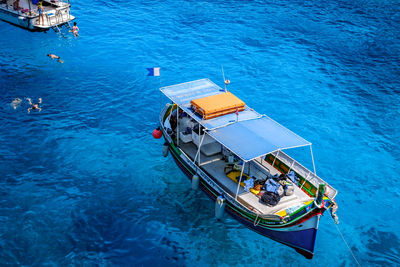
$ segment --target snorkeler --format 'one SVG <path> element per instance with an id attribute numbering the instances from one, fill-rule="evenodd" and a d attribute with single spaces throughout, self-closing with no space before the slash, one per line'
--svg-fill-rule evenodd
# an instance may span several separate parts
<path id="1" fill-rule="evenodd" d="M 28 113 L 30 113 L 30 110 L 38 110 L 40 113 L 42 109 L 39 106 L 39 104 L 43 103 L 42 102 L 42 98 L 38 98 L 39 102 L 35 104 L 32 104 L 31 99 L 29 98 L 27 98 L 28 101 L 31 106 L 32 107 L 28 108 Z"/>
<path id="2" fill-rule="evenodd" d="M 59 56 L 52 54 L 48 54 L 46 55 L 52 59 L 58 59 L 56 60 L 60 63 L 64 63 L 64 62 Z"/>
<path id="3" fill-rule="evenodd" d="M 15 98 L 11 103 L 10 105 L 14 108 L 14 110 L 18 109 L 16 108 L 19 107 L 22 101 L 20 98 Z"/>

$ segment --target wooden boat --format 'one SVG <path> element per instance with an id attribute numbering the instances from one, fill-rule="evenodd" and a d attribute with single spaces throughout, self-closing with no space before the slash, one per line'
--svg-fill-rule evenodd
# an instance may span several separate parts
<path id="1" fill-rule="evenodd" d="M 159 116 L 160 128 L 165 139 L 164 156 L 170 153 L 178 166 L 191 180 L 193 188 L 200 188 L 212 199 L 216 201 L 216 215 L 218 219 L 225 211 L 251 230 L 293 248 L 307 258 L 313 258 L 315 241 L 320 217 L 326 210 L 337 207 L 333 200 L 337 193 L 335 189 L 316 175 L 311 143 L 286 128 L 265 115 L 262 115 L 245 105 L 240 111 L 243 101 L 229 100 L 225 103 L 227 92 L 208 79 L 202 79 L 185 83 L 160 88 L 161 92 L 171 100 L 172 104 L 166 104 Z M 269 181 L 280 174 L 293 173 L 298 178 L 292 185 L 293 195 L 282 195 L 277 205 L 267 205 L 261 201 L 264 190 L 256 190 L 256 187 L 245 189 L 248 179 Z M 309 146 L 314 169 L 311 171 L 289 156 L 283 150 Z"/>
<path id="2" fill-rule="evenodd" d="M 32 31 L 46 31 L 52 28 L 58 32 L 60 31 L 60 27 L 67 24 L 70 28 L 69 22 L 76 18 L 70 14 L 70 7 L 69 0 L 43 0 L 42 5 L 44 9 L 43 18 L 45 23 L 38 24 L 39 15 L 38 12 L 37 5 L 33 4 L 31 0 L 20 0 L 19 5 L 22 8 L 18 10 L 14 10 L 13 4 L 15 0 L 0 0 L 0 19 L 27 30 Z"/>

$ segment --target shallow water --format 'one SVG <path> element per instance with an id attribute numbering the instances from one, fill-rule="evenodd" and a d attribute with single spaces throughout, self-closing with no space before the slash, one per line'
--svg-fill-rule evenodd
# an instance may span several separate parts
<path id="1" fill-rule="evenodd" d="M 191 191 L 189 182 L 169 157 L 162 158 L 162 142 L 151 137 L 161 107 L 158 77 L 146 77 L 148 67 L 161 67 L 163 86 L 208 77 L 222 86 L 221 64 L 231 82 L 230 89 L 252 107 L 270 116 L 313 143 L 317 173 L 339 190 L 338 200 L 341 232 L 363 266 L 400 265 L 399 203 L 400 119 L 400 6 L 397 1 L 250 1 L 72 1 L 73 13 L 77 18 L 81 36 L 62 38 L 54 33 L 31 33 L 0 21 L 0 265 L 47 265 L 154 266 L 177 265 L 194 266 L 211 265 L 218 266 L 239 265 L 305 266 L 312 264 L 323 266 L 354 266 L 355 262 L 328 215 L 322 218 L 317 238 L 314 260 L 308 261 L 291 249 L 251 232 L 227 216 L 222 223 L 213 218 L 214 203 L 202 193 Z M 26 97 L 43 98 L 42 112 L 27 113 Z M 311 160 L 307 150 L 293 153 L 310 168 Z M 16 97 L 25 100 L 16 111 L 8 104 Z M 59 55 L 66 63 L 60 64 L 46 57 L 47 52 Z"/>

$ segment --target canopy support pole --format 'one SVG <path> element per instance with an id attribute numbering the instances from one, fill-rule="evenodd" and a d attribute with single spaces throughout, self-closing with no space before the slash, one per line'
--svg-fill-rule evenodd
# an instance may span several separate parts
<path id="1" fill-rule="evenodd" d="M 314 174 L 317 175 L 316 172 L 316 170 L 314 160 L 312 148 L 312 144 L 310 144 L 310 149 L 312 161 L 313 164 Z"/>
<path id="2" fill-rule="evenodd" d="M 279 149 L 276 155 L 272 164 L 272 167 L 274 167 L 275 162 L 278 155 L 280 151 Z"/>
<path id="3" fill-rule="evenodd" d="M 236 190 L 235 200 L 237 200 L 237 197 L 239 190 L 242 178 L 245 164 L 245 163 L 243 160 L 243 164 L 240 177 L 238 184 L 237 191 Z"/>
<path id="4" fill-rule="evenodd" d="M 194 159 L 194 163 L 196 163 L 196 160 L 198 156 L 198 163 L 200 166 L 200 152 L 201 146 L 203 142 L 205 136 L 205 132 L 203 136 L 203 138 L 202 136 L 200 143 L 199 141 L 199 146 L 196 154 Z M 199 135 L 199 139 L 200 141 L 200 137 Z"/>
<path id="5" fill-rule="evenodd" d="M 295 161 L 294 159 L 289 169 L 288 174 L 290 172 L 293 167 L 293 166 L 295 162 Z"/>
<path id="6" fill-rule="evenodd" d="M 198 150 L 199 148 L 198 157 L 198 163 L 200 166 L 200 150 L 202 143 L 203 138 L 204 140 L 205 135 L 203 135 L 202 139 L 200 142 L 201 130 L 201 125 L 199 122 L 199 131 L 198 136 L 199 146 Z"/>
<path id="7" fill-rule="evenodd" d="M 310 170 L 307 176 L 304 180 L 302 185 L 301 185 L 300 189 L 302 189 L 302 187 L 303 187 L 305 183 L 308 179 L 311 174 L 311 172 Z"/>
<path id="8" fill-rule="evenodd" d="M 177 146 L 179 146 L 179 141 L 180 137 L 179 130 L 179 107 L 177 104 Z"/>

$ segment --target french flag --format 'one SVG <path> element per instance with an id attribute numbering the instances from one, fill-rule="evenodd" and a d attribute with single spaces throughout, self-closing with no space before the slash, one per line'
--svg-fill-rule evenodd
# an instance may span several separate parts
<path id="1" fill-rule="evenodd" d="M 158 67 L 154 68 L 147 68 L 148 72 L 149 70 L 148 76 L 160 76 L 160 68 Z"/>

